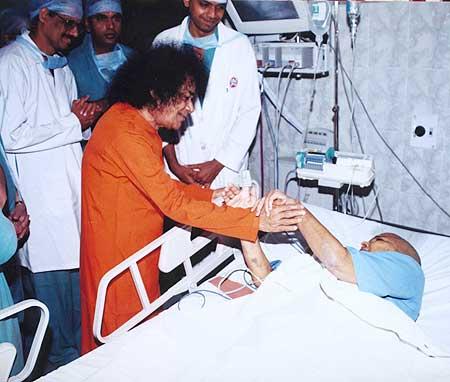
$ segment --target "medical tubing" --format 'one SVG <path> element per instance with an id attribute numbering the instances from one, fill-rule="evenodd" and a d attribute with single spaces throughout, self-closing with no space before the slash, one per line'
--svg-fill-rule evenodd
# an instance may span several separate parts
<path id="1" fill-rule="evenodd" d="M 350 100 L 350 96 L 349 96 L 347 87 L 345 83 L 345 79 L 343 76 L 342 81 L 342 82 L 344 93 L 346 97 L 348 107 L 351 112 L 353 125 L 354 125 L 360 148 L 361 153 L 365 155 L 365 150 L 364 150 L 359 130 L 357 126 L 353 111 L 354 107 L 355 100 L 353 94 L 352 96 L 352 103 Z M 340 56 L 340 51 L 336 53 L 336 51 L 331 44 L 330 47 L 335 54 L 339 54 Z M 339 65 L 342 71 L 342 61 L 339 60 Z M 351 84 L 352 92 L 353 93 L 353 87 Z M 351 147 L 353 151 L 353 144 Z"/>
<path id="2" fill-rule="evenodd" d="M 275 148 L 276 142 L 275 133 L 273 129 L 272 122 L 270 118 L 268 109 L 266 101 L 265 102 L 265 98 L 262 103 L 263 108 L 267 125 L 271 139 L 273 144 L 274 150 L 274 157 L 275 155 Z M 275 158 L 274 160 L 274 167 L 275 165 Z"/>
<path id="3" fill-rule="evenodd" d="M 320 51 L 321 53 L 322 40 L 320 40 L 320 42 L 318 45 L 318 49 L 316 58 L 316 62 L 314 70 L 313 79 L 313 90 L 311 94 L 310 103 L 310 110 L 309 108 L 310 113 L 312 113 L 315 96 L 317 87 L 317 71 L 319 63 Z"/>
<path id="4" fill-rule="evenodd" d="M 242 290 L 246 287 L 246 285 L 242 285 L 242 286 L 230 291 L 225 291 L 221 288 L 224 283 L 235 273 L 239 271 L 243 272 L 247 272 L 246 271 L 245 269 L 237 269 L 228 273 L 219 283 L 217 287 L 219 290 L 219 291 L 228 296 L 229 295 L 238 292 Z"/>
<path id="5" fill-rule="evenodd" d="M 317 72 L 320 54 L 322 44 L 318 46 L 318 50 L 316 60 L 314 71 L 313 80 L 313 87 L 310 98 L 310 103 L 306 126 L 304 132 L 303 143 L 302 147 L 305 147 L 308 132 L 310 127 L 310 123 L 311 117 L 313 111 L 313 107 L 316 90 L 317 80 Z"/>
<path id="6" fill-rule="evenodd" d="M 251 274 L 249 270 L 245 272 L 243 276 L 244 281 L 248 287 L 255 291 L 257 288 L 256 284 L 252 281 L 248 281 L 246 278 L 246 275 L 249 274 L 251 278 Z"/>
<path id="7" fill-rule="evenodd" d="M 354 87 L 352 81 L 350 85 L 352 90 L 352 102 L 351 104 L 350 99 L 345 81 L 345 77 L 343 77 L 342 80 L 343 87 L 349 109 L 352 110 L 352 121 L 354 126 L 358 141 L 361 153 L 365 155 L 365 151 L 363 146 L 361 137 L 360 132 L 353 114 L 354 112 L 353 108 L 355 103 L 354 92 Z M 383 216 L 378 198 L 376 199 L 376 205 L 379 216 L 380 221 L 383 222 Z M 366 208 L 364 198 L 361 198 L 363 206 L 363 211 L 366 215 Z M 342 71 L 346 70 L 343 65 L 342 60 L 339 60 L 339 65 Z M 335 54 L 339 54 L 341 53 L 336 51 L 330 43 L 330 47 Z M 353 51 L 353 55 L 356 55 L 355 51 Z M 352 145 L 352 151 L 353 149 L 353 143 Z"/>
<path id="8" fill-rule="evenodd" d="M 298 179 L 296 175 L 296 169 L 293 169 L 288 172 L 285 178 L 284 188 L 284 192 L 285 194 L 287 193 L 288 183 L 293 180 L 297 180 Z M 289 178 L 291 174 L 295 174 L 295 177 Z"/>
<path id="9" fill-rule="evenodd" d="M 259 124 L 260 128 L 259 131 L 260 137 L 259 141 L 260 147 L 260 175 L 261 183 L 262 187 L 261 188 L 262 194 L 264 194 L 264 175 L 265 177 L 264 168 L 264 140 L 263 129 L 264 125 L 263 124 L 262 116 L 260 116 L 259 120 Z M 262 73 L 261 72 L 260 94 L 261 104 L 263 103 L 264 99 L 264 78 L 267 71 L 270 67 L 270 65 L 266 65 Z"/>
<path id="10" fill-rule="evenodd" d="M 353 145 L 352 128 L 354 124 L 355 120 L 355 109 L 356 101 L 354 95 L 354 88 L 355 87 L 351 86 L 351 105 L 350 112 L 351 114 L 349 131 L 350 135 L 350 146 L 353 152 Z M 356 52 L 356 47 L 357 46 L 353 45 L 352 52 L 352 65 L 351 78 L 354 79 L 355 74 Z"/>
<path id="11" fill-rule="evenodd" d="M 277 145 L 277 155 L 279 152 L 279 140 L 280 134 L 281 120 L 282 112 L 284 108 L 289 87 L 292 79 L 292 75 L 295 68 L 296 67 L 292 65 L 290 71 L 288 75 L 288 82 L 287 82 L 280 107 L 278 116 L 276 130 L 277 128 L 277 136 L 278 140 Z M 279 175 L 280 171 L 279 166 L 279 161 L 277 157 L 278 170 L 277 168 L 277 171 L 278 175 L 276 185 L 277 190 L 279 187 Z"/>
<path id="12" fill-rule="evenodd" d="M 377 195 L 375 195 L 376 205 L 377 210 L 379 214 L 379 218 L 382 224 L 384 222 L 383 219 L 383 217 L 379 203 L 379 200 Z M 374 180 L 374 188 L 376 184 Z"/>
<path id="13" fill-rule="evenodd" d="M 301 125 L 298 121 L 294 121 L 295 117 L 289 114 L 291 114 L 287 109 L 286 114 L 282 114 L 282 116 L 286 123 L 291 127 L 298 133 L 301 135 L 305 134 L 304 133 L 301 129 L 295 125 Z M 273 93 L 271 95 L 272 90 L 268 87 L 264 87 L 264 96 L 269 100 L 271 104 L 275 107 L 275 102 L 273 98 L 275 97 Z"/>
<path id="14" fill-rule="evenodd" d="M 392 148 L 380 132 L 373 121 L 366 107 L 357 90 L 355 88 L 355 93 L 364 111 L 368 118 L 371 125 L 375 131 L 378 136 L 381 140 L 404 169 L 410 176 L 417 185 L 422 191 L 435 205 L 442 212 L 450 219 L 450 213 L 443 208 L 429 193 L 399 157 Z M 342 69 L 345 75 L 353 86 L 353 84 L 348 74 L 344 68 L 341 62 Z"/>
<path id="15" fill-rule="evenodd" d="M 373 209 L 378 197 L 380 193 L 380 189 L 374 185 L 374 190 L 375 194 L 374 198 L 371 203 L 367 211 L 367 212 L 361 221 L 362 222 L 360 222 L 351 228 L 352 229 L 356 228 L 362 224 L 363 224 L 366 219 L 373 214 Z"/>
<path id="16" fill-rule="evenodd" d="M 279 155 L 278 151 L 279 149 L 279 130 L 277 130 L 278 115 L 280 108 L 280 94 L 282 74 L 286 66 L 283 66 L 279 73 L 277 85 L 277 90 L 276 101 L 274 121 L 274 132 L 275 136 L 274 155 L 274 188 L 278 188 L 279 165 L 278 161 Z"/>
<path id="17" fill-rule="evenodd" d="M 282 75 L 287 68 L 292 67 L 290 64 L 285 64 L 282 68 L 278 77 L 277 94 L 277 103 L 275 119 L 275 133 L 276 138 L 275 151 L 275 165 L 274 170 L 275 174 L 275 188 L 278 189 L 279 187 L 279 145 L 280 125 L 279 120 L 281 120 L 281 115 L 283 107 L 283 102 L 280 98 L 281 85 Z"/>
<path id="18" fill-rule="evenodd" d="M 303 132 L 301 129 L 301 123 L 298 121 L 296 119 L 289 110 L 286 110 L 285 114 L 281 114 L 286 123 L 291 127 L 298 133 L 303 136 Z M 271 90 L 269 86 L 264 86 L 264 95 L 270 102 L 273 106 L 275 109 L 276 105 L 275 100 L 274 101 L 275 95 L 272 89 Z"/>
<path id="19" fill-rule="evenodd" d="M 219 290 L 221 292 L 228 296 L 234 293 L 236 293 L 244 289 L 248 286 L 253 288 L 247 281 L 245 278 L 245 275 L 248 274 L 253 278 L 254 277 L 260 284 L 264 281 L 257 276 L 249 269 L 243 269 L 239 268 L 232 271 L 227 274 L 219 283 L 217 287 Z M 243 272 L 243 279 L 246 285 L 243 285 L 240 287 L 230 291 L 225 291 L 221 289 L 222 284 L 230 278 L 235 272 Z"/>
<path id="20" fill-rule="evenodd" d="M 208 293 L 216 295 L 221 297 L 227 300 L 231 300 L 231 298 L 230 297 L 225 295 L 218 292 L 213 291 L 204 289 L 201 289 L 194 291 L 183 296 L 178 302 L 177 307 L 179 311 L 181 311 L 180 306 L 181 302 L 186 298 L 193 295 L 197 294 L 201 296 L 203 300 L 201 307 L 202 309 L 206 304 L 206 300 L 205 293 Z"/>

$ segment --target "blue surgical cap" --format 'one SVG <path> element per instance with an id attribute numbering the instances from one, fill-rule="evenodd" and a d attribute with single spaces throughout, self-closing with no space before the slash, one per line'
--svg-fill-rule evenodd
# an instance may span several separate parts
<path id="1" fill-rule="evenodd" d="M 8 8 L 0 12 L 0 34 L 7 34 L 16 35 L 20 34 L 26 30 L 28 26 L 28 20 L 26 15 L 22 14 L 17 10 L 12 8 Z"/>
<path id="2" fill-rule="evenodd" d="M 48 10 L 71 17 L 78 19 L 82 19 L 83 15 L 82 0 L 30 0 L 30 10 L 29 14 L 31 19 L 38 15 L 40 10 L 43 8 L 48 8 Z"/>
<path id="3" fill-rule="evenodd" d="M 89 17 L 99 13 L 113 12 L 122 14 L 121 1 L 119 0 L 87 0 L 86 5 L 86 17 Z"/>

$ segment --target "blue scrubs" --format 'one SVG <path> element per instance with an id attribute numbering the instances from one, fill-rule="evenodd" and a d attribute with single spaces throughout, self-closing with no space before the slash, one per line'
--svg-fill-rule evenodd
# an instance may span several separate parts
<path id="1" fill-rule="evenodd" d="M 348 247 L 348 250 L 352 257 L 358 288 L 362 291 L 374 294 L 390 301 L 396 305 L 415 321 L 417 319 L 420 311 L 424 287 L 424 275 L 420 265 L 412 257 L 396 252 L 373 252 L 359 251 L 354 248 Z"/>
<path id="2" fill-rule="evenodd" d="M 70 68 L 74 74 L 77 86 L 79 98 L 88 95 L 90 96 L 90 101 L 97 101 L 106 97 L 108 92 L 109 84 L 100 73 L 93 57 L 93 50 L 91 45 L 90 36 L 86 35 L 81 45 L 68 54 L 68 63 Z M 132 49 L 122 44 L 118 44 L 128 59 L 132 55 L 133 51 Z"/>
<path id="3" fill-rule="evenodd" d="M 50 316 L 49 324 L 35 369 L 32 377 L 37 377 L 52 371 L 78 358 L 80 354 L 81 328 L 80 296 L 79 285 L 79 269 L 32 273 L 28 270 L 24 269 L 23 277 L 24 291 L 27 298 L 34 298 L 42 302 L 49 308 Z M 23 328 L 26 334 L 25 349 L 29 351 L 39 317 L 38 312 L 26 311 L 26 318 Z"/>
<path id="4" fill-rule="evenodd" d="M 21 265 L 20 267 L 18 256 L 13 256 L 7 263 L 2 266 L 2 270 L 6 279 L 14 304 L 24 300 L 21 272 Z M 7 202 L 5 208 L 5 212 L 8 216 L 15 208 L 16 194 L 16 187 L 12 177 L 4 151 L 3 143 L 0 138 L 0 165 L 3 171 L 5 177 L 7 190 Z M 23 313 L 19 313 L 19 320 L 21 324 L 23 320 Z"/>
<path id="5" fill-rule="evenodd" d="M 11 294 L 3 272 L 2 265 L 10 260 L 15 253 L 17 246 L 17 236 L 13 225 L 0 210 L 0 309 L 13 305 Z M 15 346 L 17 353 L 12 371 L 12 375 L 16 375 L 23 367 L 24 362 L 23 357 L 22 344 L 18 321 L 16 317 L 0 320 L 0 343 L 5 342 L 11 343 Z M 6 182 L 8 199 L 7 200 L 7 209 L 10 210 L 14 208 L 15 200 L 15 188 L 8 167 L 6 163 L 2 145 L 0 142 L 0 166 L 2 167 Z"/>

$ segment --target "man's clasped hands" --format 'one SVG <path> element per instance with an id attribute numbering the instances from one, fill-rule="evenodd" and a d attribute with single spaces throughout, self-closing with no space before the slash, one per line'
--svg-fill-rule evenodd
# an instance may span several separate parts
<path id="1" fill-rule="evenodd" d="M 282 220 L 280 221 L 284 231 L 294 231 L 298 229 L 297 224 L 301 223 L 303 217 L 305 216 L 306 212 L 305 208 L 302 203 L 294 199 L 290 198 L 282 192 L 278 190 L 273 190 L 261 198 L 258 199 L 256 188 L 254 186 L 245 188 L 240 188 L 234 185 L 230 185 L 221 190 L 221 195 L 226 205 L 235 208 L 251 208 L 251 210 L 255 212 L 256 216 L 263 214 L 270 216 L 278 214 L 282 209 L 285 206 L 290 208 L 288 217 L 289 221 L 286 225 L 282 225 Z"/>

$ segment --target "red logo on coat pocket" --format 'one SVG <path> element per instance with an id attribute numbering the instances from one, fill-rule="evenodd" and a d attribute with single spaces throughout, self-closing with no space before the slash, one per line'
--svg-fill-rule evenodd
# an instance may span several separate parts
<path id="1" fill-rule="evenodd" d="M 229 84 L 230 86 L 230 88 L 234 88 L 237 87 L 238 83 L 238 79 L 236 77 L 232 77 L 230 80 Z"/>

